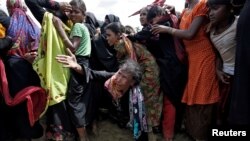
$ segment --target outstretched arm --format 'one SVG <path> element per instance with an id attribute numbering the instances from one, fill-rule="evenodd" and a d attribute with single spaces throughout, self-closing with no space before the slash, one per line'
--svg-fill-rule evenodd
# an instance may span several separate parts
<path id="1" fill-rule="evenodd" d="M 153 36 L 155 36 L 151 33 L 150 28 L 150 26 L 146 26 L 148 27 L 145 27 L 140 31 L 135 34 L 136 35 L 128 36 L 128 37 L 130 40 L 135 42 L 136 41 L 141 42 L 139 43 L 144 43 L 148 40 Z"/>
<path id="2" fill-rule="evenodd" d="M 112 73 L 104 71 L 98 71 L 92 70 L 88 68 L 85 68 L 85 67 L 78 64 L 75 56 L 67 47 L 67 51 L 69 55 L 57 55 L 56 60 L 60 63 L 62 63 L 64 67 L 70 68 L 74 70 L 78 73 L 84 75 L 86 75 L 86 77 L 90 77 L 90 75 L 92 79 L 94 79 L 105 80 L 111 77 L 114 73 Z"/>
<path id="3" fill-rule="evenodd" d="M 53 17 L 53 23 L 58 33 L 63 40 L 64 45 L 72 51 L 70 52 L 75 52 L 75 50 L 79 47 L 81 39 L 80 37 L 74 36 L 71 41 L 70 39 L 69 39 L 64 29 L 64 25 L 60 19 L 58 17 L 54 16 Z"/>
<path id="4" fill-rule="evenodd" d="M 184 30 L 176 29 L 171 27 L 160 25 L 154 25 L 151 31 L 152 31 L 153 34 L 166 33 L 170 34 L 179 38 L 189 40 L 193 39 L 196 34 L 199 30 L 201 26 L 205 19 L 205 17 L 203 16 L 198 16 L 200 17 L 196 17 L 193 21 L 188 29 Z"/>
<path id="5" fill-rule="evenodd" d="M 84 74 L 82 67 L 78 64 L 75 56 L 70 50 L 69 48 L 65 49 L 68 51 L 66 52 L 70 55 L 57 55 L 56 60 L 60 63 L 62 63 L 64 67 L 70 68 L 81 74 Z"/>
<path id="6" fill-rule="evenodd" d="M 34 16 L 38 21 L 41 25 L 42 23 L 42 22 L 44 14 L 47 11 L 43 8 L 51 9 L 50 10 L 58 11 L 56 15 L 57 16 L 61 18 L 59 19 L 67 19 L 67 16 L 62 12 L 65 12 L 71 10 L 71 9 L 70 5 L 64 2 L 62 3 L 56 2 L 58 1 L 50 0 L 25 0 L 25 2 L 28 7 Z"/>

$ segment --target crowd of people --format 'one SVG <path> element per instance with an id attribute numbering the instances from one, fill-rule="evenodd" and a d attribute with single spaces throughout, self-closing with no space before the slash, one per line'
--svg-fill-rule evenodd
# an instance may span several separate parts
<path id="1" fill-rule="evenodd" d="M 163 135 L 165 141 L 173 141 L 177 133 L 183 130 L 193 139 L 197 141 L 207 141 L 211 135 L 211 128 L 236 129 L 246 129 L 250 128 L 249 93 L 250 70 L 249 48 L 250 30 L 248 26 L 250 21 L 249 12 L 250 0 L 186 0 L 185 8 L 181 14 L 175 11 L 175 7 L 164 4 L 165 0 L 157 0 L 133 14 L 139 14 L 142 27 L 137 33 L 131 25 L 123 26 L 118 16 L 111 14 L 106 15 L 103 21 L 95 17 L 94 13 L 87 11 L 87 7 L 83 0 L 72 0 L 68 3 L 49 0 L 6 0 L 8 15 L 0 9 L 0 73 L 1 77 L 0 86 L 0 141 L 29 140 L 39 138 L 45 135 L 47 140 L 56 141 L 90 141 L 87 130 L 88 129 L 97 134 L 98 117 L 106 115 L 121 127 L 131 129 L 131 134 L 136 141 L 157 141 L 158 136 Z M 26 12 L 28 7 L 42 27 L 40 28 Z M 99 109 L 105 109 L 109 112 L 105 112 Z"/>

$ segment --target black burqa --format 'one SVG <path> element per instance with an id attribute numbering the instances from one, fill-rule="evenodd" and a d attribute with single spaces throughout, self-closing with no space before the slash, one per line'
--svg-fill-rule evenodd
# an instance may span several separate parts
<path id="1" fill-rule="evenodd" d="M 85 23 L 84 23 L 87 28 L 88 28 L 90 35 L 91 39 L 95 36 L 96 32 L 96 30 L 99 26 L 100 27 L 99 23 L 95 16 L 92 12 L 86 12 L 86 16 Z"/>
<path id="2" fill-rule="evenodd" d="M 96 28 L 100 27 L 100 21 L 97 20 L 93 13 L 87 12 L 86 17 L 85 24 L 89 30 L 90 31 L 91 41 L 91 51 L 90 64 L 90 68 L 94 70 L 105 70 L 109 72 L 116 72 L 118 69 L 118 64 L 117 60 L 115 56 L 115 50 L 107 44 L 106 38 L 104 34 L 97 34 L 96 36 Z M 91 108 L 87 109 L 87 115 L 91 115 L 92 120 L 95 120 L 97 116 L 98 108 L 100 107 L 110 109 L 112 109 L 112 98 L 104 88 L 104 82 L 106 81 L 93 79 L 89 81 L 91 84 L 87 86 L 90 87 L 88 91 L 91 95 L 91 97 L 89 100 L 89 104 Z"/>
<path id="3" fill-rule="evenodd" d="M 101 34 L 95 35 L 96 33 L 96 29 L 101 26 L 100 25 L 99 21 L 98 21 L 93 13 L 87 11 L 86 16 L 85 24 L 89 30 L 91 38 L 91 49 L 92 47 L 90 62 L 90 67 L 95 70 L 105 70 L 110 72 L 114 72 L 118 70 L 118 63 L 116 60 L 115 54 L 115 50 L 107 44 L 106 38 L 104 34 Z M 115 19 L 119 19 L 119 18 L 115 16 L 110 16 L 113 17 Z M 117 20 L 113 20 L 111 21 L 115 21 Z"/>
<path id="4" fill-rule="evenodd" d="M 231 124 L 250 126 L 250 72 L 250 26 L 249 28 L 250 22 L 250 0 L 247 0 L 241 13 L 240 16 L 238 23 L 237 30 L 237 41 L 236 56 L 235 73 L 232 97 L 231 105 L 230 110 L 229 120 Z M 237 0 L 237 2 L 244 2 L 244 0 Z"/>
<path id="5" fill-rule="evenodd" d="M 116 57 L 116 53 L 114 49 L 108 45 L 107 41 L 106 40 L 104 35 L 102 34 L 100 34 L 93 39 L 92 53 L 91 60 L 95 62 L 94 64 L 92 61 L 91 65 L 94 69 L 99 70 L 105 70 L 110 72 L 114 72 L 118 70 L 119 65 L 117 60 Z"/>
<path id="6" fill-rule="evenodd" d="M 105 20 L 106 18 L 108 22 L 104 22 L 102 26 L 101 27 L 101 33 L 104 34 L 105 32 L 105 28 L 109 23 L 118 22 L 120 23 L 120 18 L 118 16 L 111 14 L 109 14 L 105 16 Z"/>

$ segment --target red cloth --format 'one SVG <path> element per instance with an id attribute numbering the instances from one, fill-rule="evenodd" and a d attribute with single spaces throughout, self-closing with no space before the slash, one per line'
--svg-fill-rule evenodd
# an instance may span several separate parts
<path id="1" fill-rule="evenodd" d="M 165 139 L 173 139 L 174 135 L 175 119 L 176 114 L 176 110 L 174 106 L 167 97 L 168 96 L 164 96 L 163 113 L 162 128 L 163 126 L 163 134 Z"/>
<path id="2" fill-rule="evenodd" d="M 35 122 L 39 119 L 40 115 L 44 112 L 47 102 L 47 97 L 48 97 L 45 91 L 45 90 L 40 87 L 32 86 L 27 87 L 23 89 L 16 94 L 14 98 L 13 98 L 10 96 L 8 84 L 5 71 L 5 67 L 1 58 L 0 59 L 0 74 L 1 78 L 0 83 L 0 94 L 2 94 L 6 104 L 10 106 L 15 106 L 25 101 L 27 102 L 27 108 L 30 125 L 33 126 Z"/>

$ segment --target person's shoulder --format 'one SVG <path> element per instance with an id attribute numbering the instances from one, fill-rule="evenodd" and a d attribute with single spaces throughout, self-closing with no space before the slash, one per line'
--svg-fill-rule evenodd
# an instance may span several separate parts
<path id="1" fill-rule="evenodd" d="M 74 27 L 83 27 L 86 26 L 82 23 L 76 23 L 75 22 Z"/>
<path id="2" fill-rule="evenodd" d="M 84 31 L 88 31 L 88 29 L 85 25 L 84 23 L 75 23 L 74 26 L 74 28 L 79 28 L 83 30 Z"/>

